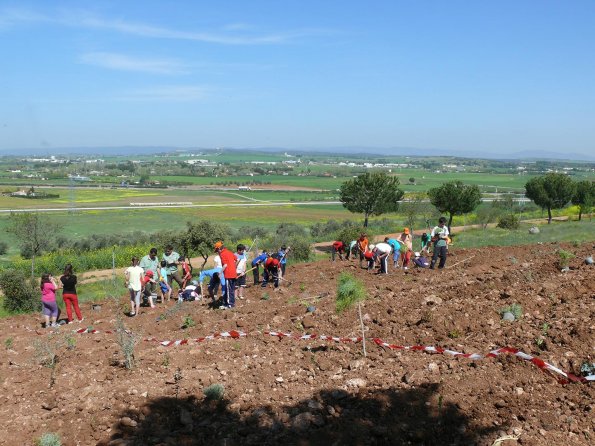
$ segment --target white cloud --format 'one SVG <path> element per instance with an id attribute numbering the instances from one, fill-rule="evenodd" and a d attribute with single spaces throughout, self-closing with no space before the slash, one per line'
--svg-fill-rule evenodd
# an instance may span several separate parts
<path id="1" fill-rule="evenodd" d="M 186 85 L 170 85 L 168 86 L 160 86 L 141 89 L 131 90 L 119 96 L 117 99 L 125 101 L 169 102 L 196 102 L 206 99 L 210 91 L 209 87 Z"/>
<path id="2" fill-rule="evenodd" d="M 120 19 L 103 18 L 84 11 L 72 11 L 65 13 L 51 15 L 38 13 L 34 11 L 23 9 L 5 9 L 0 11 L 0 29 L 24 23 L 49 23 L 63 26 L 112 31 L 142 37 L 167 39 L 188 40 L 227 45 L 248 45 L 283 44 L 299 38 L 329 33 L 325 30 L 313 30 L 309 29 L 289 31 L 280 33 L 254 33 L 251 25 L 242 23 L 232 24 L 222 27 L 223 31 L 185 31 L 136 22 L 131 22 Z"/>
<path id="3" fill-rule="evenodd" d="M 87 64 L 115 70 L 131 71 L 161 74 L 182 74 L 187 73 L 186 67 L 178 61 L 169 59 L 141 58 L 133 57 L 123 54 L 104 52 L 94 52 L 83 54 L 80 58 L 81 62 Z"/>

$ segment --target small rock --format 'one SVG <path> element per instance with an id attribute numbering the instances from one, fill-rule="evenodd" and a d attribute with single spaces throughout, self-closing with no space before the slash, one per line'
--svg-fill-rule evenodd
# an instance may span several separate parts
<path id="1" fill-rule="evenodd" d="M 498 408 L 502 408 L 506 407 L 506 402 L 503 400 L 499 400 L 495 402 L 495 407 Z"/>
<path id="2" fill-rule="evenodd" d="M 593 265 L 594 261 L 592 256 L 587 256 L 589 257 L 585 258 L 585 264 L 589 265 Z"/>
<path id="3" fill-rule="evenodd" d="M 520 396 L 521 395 L 524 393 L 524 389 L 521 387 L 515 387 L 514 392 L 515 394 Z"/>
<path id="4" fill-rule="evenodd" d="M 122 417 L 120 420 L 120 424 L 121 424 L 124 426 L 131 427 L 135 427 L 137 426 L 137 422 L 128 417 Z"/>
<path id="5" fill-rule="evenodd" d="M 279 383 L 283 383 L 284 381 L 285 380 L 281 377 L 278 377 L 274 380 Z"/>
<path id="6" fill-rule="evenodd" d="M 436 374 L 440 373 L 439 372 L 439 368 L 438 364 L 432 362 L 428 364 L 428 369 L 431 373 Z"/>
<path id="7" fill-rule="evenodd" d="M 319 402 L 314 400 L 310 400 L 308 403 L 308 408 L 315 410 L 321 410 L 323 409 L 323 405 Z"/>
<path id="8" fill-rule="evenodd" d="M 367 381 L 362 378 L 354 378 L 349 380 L 344 384 L 348 387 L 364 387 L 367 385 Z"/>
<path id="9" fill-rule="evenodd" d="M 272 318 L 273 323 L 277 325 L 284 321 L 285 319 L 285 317 L 280 315 L 277 315 Z"/>
<path id="10" fill-rule="evenodd" d="M 306 431 L 310 426 L 313 420 L 313 415 L 308 412 L 304 412 L 295 416 L 291 421 L 292 427 L 299 431 Z"/>
<path id="11" fill-rule="evenodd" d="M 422 304 L 429 305 L 438 305 L 442 303 L 442 299 L 439 297 L 433 294 L 428 296 L 427 296 L 423 299 Z"/>
<path id="12" fill-rule="evenodd" d="M 504 312 L 502 316 L 502 320 L 513 322 L 511 321 L 515 321 L 515 315 L 510 312 Z"/>
<path id="13" fill-rule="evenodd" d="M 533 226 L 527 231 L 531 234 L 539 234 L 540 232 L 539 228 L 537 226 Z"/>
<path id="14" fill-rule="evenodd" d="M 309 313 L 314 313 L 312 312 L 316 311 L 316 307 L 314 306 L 308 306 L 306 310 Z"/>
<path id="15" fill-rule="evenodd" d="M 362 368 L 365 364 L 365 360 L 363 359 L 356 359 L 358 360 L 354 360 L 349 363 L 349 370 L 356 370 Z"/>

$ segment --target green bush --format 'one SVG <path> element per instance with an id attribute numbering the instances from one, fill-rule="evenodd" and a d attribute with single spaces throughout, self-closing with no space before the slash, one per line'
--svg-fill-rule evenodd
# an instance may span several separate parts
<path id="1" fill-rule="evenodd" d="M 44 433 L 40 438 L 35 441 L 35 445 L 38 446 L 60 446 L 62 445 L 61 440 L 58 434 L 52 433 Z"/>
<path id="2" fill-rule="evenodd" d="M 347 225 L 341 230 L 337 234 L 336 239 L 343 241 L 349 244 L 351 241 L 359 239 L 361 233 L 365 233 L 368 235 L 368 239 L 371 240 L 373 239 L 373 234 L 368 228 L 364 228 L 358 225 Z"/>
<path id="3" fill-rule="evenodd" d="M 4 309 L 11 313 L 26 312 L 31 312 L 39 309 L 41 293 L 38 286 L 32 282 L 24 272 L 16 269 L 7 269 L 0 272 L 0 288 L 5 296 L 3 304 Z"/>
<path id="4" fill-rule="evenodd" d="M 520 218 L 513 214 L 509 214 L 507 215 L 501 216 L 498 221 L 497 227 L 505 229 L 518 229 L 520 226 Z"/>
<path id="5" fill-rule="evenodd" d="M 341 273 L 341 274 L 338 280 L 337 290 L 336 311 L 340 313 L 348 309 L 357 303 L 365 299 L 366 295 L 366 290 L 363 283 L 352 275 L 347 273 Z"/>
<path id="6" fill-rule="evenodd" d="M 223 398 L 225 389 L 223 385 L 221 384 L 214 384 L 207 387 L 203 390 L 203 392 L 207 400 L 220 400 Z"/>

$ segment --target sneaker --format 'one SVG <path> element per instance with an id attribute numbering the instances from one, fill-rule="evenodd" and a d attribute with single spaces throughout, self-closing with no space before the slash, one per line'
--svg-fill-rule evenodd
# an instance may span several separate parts
<path id="1" fill-rule="evenodd" d="M 69 320 L 67 323 L 67 324 L 71 324 L 75 322 L 72 320 Z"/>
<path id="2" fill-rule="evenodd" d="M 408 267 L 404 266 L 406 267 L 403 267 L 403 270 L 408 270 Z"/>
<path id="3" fill-rule="evenodd" d="M 136 316 L 136 313 L 135 312 L 131 312 L 129 313 L 130 317 L 132 317 Z"/>
<path id="4" fill-rule="evenodd" d="M 81 323 L 84 321 L 84 317 L 82 318 L 76 322 Z"/>
<path id="5" fill-rule="evenodd" d="M 53 323 L 49 326 L 53 328 L 57 328 L 60 326 L 56 323 Z"/>

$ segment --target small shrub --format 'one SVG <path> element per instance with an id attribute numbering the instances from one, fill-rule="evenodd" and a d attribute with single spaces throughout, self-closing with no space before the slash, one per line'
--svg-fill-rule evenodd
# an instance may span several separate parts
<path id="1" fill-rule="evenodd" d="M 35 445 L 38 446 L 60 446 L 62 445 L 61 440 L 58 434 L 52 433 L 44 433 L 40 438 L 35 441 Z"/>
<path id="2" fill-rule="evenodd" d="M 203 392 L 207 400 L 219 400 L 223 399 L 224 393 L 225 390 L 223 385 L 221 384 L 214 384 L 207 387 L 203 390 Z"/>
<path id="3" fill-rule="evenodd" d="M 453 329 L 448 333 L 448 337 L 451 339 L 456 339 L 460 337 L 460 333 L 457 329 Z"/>
<path id="4" fill-rule="evenodd" d="M 337 290 L 336 311 L 341 314 L 345 310 L 350 308 L 355 304 L 365 299 L 366 293 L 365 287 L 363 283 L 352 275 L 347 273 L 341 273 L 338 282 Z"/>
<path id="5" fill-rule="evenodd" d="M 24 272 L 14 269 L 8 269 L 0 272 L 0 287 L 5 297 L 3 304 L 4 309 L 11 313 L 26 312 L 31 312 L 40 309 L 40 299 L 41 295 L 38 287 L 34 285 Z"/>
<path id="6" fill-rule="evenodd" d="M 126 369 L 132 369 L 135 365 L 135 356 L 134 354 L 136 345 L 140 342 L 141 337 L 126 328 L 122 319 L 119 315 L 116 321 L 116 341 L 122 352 L 124 359 L 124 365 Z"/>
<path id="7" fill-rule="evenodd" d="M 13 338 L 11 337 L 7 338 L 6 338 L 4 342 L 5 348 L 8 350 L 12 349 L 13 345 Z"/>
<path id="8" fill-rule="evenodd" d="M 190 328 L 195 326 L 196 324 L 192 317 L 190 315 L 186 315 L 184 318 L 183 324 L 182 327 L 184 329 Z"/>
<path id="9" fill-rule="evenodd" d="M 519 217 L 513 214 L 509 214 L 507 215 L 501 216 L 498 220 L 497 228 L 498 227 L 504 229 L 510 229 L 508 230 L 518 229 L 520 226 L 520 221 Z"/>
<path id="10" fill-rule="evenodd" d="M 558 258 L 558 265 L 560 268 L 564 268 L 568 267 L 571 259 L 575 257 L 576 256 L 572 253 L 561 248 L 557 250 Z"/>
<path id="11" fill-rule="evenodd" d="M 261 300 L 269 300 L 270 298 L 270 297 L 269 293 L 265 293 L 267 292 L 263 293 L 262 298 L 261 296 Z"/>

